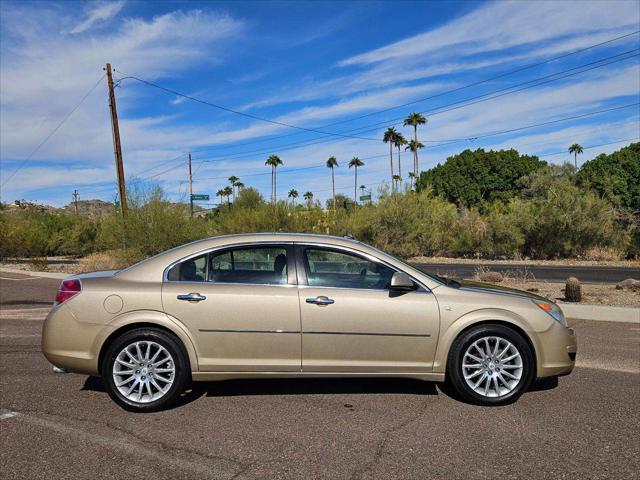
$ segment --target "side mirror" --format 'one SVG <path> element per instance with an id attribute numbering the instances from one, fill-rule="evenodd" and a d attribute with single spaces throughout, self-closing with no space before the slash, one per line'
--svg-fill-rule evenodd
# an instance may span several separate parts
<path id="1" fill-rule="evenodd" d="M 390 287 L 390 291 L 395 292 L 407 292 L 415 290 L 417 287 L 411 278 L 406 274 L 402 272 L 395 272 L 391 278 Z"/>

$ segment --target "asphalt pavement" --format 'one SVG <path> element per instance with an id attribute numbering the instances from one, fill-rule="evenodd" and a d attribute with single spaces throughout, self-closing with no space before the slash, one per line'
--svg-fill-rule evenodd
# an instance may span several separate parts
<path id="1" fill-rule="evenodd" d="M 477 269 L 482 268 L 508 275 L 552 282 L 563 282 L 570 277 L 575 277 L 584 283 L 616 283 L 629 278 L 640 279 L 640 267 L 598 266 L 558 265 L 532 265 L 510 264 L 448 264 L 426 263 L 415 263 L 414 266 L 428 273 L 459 278 L 473 278 Z"/>
<path id="2" fill-rule="evenodd" d="M 514 405 L 492 408 L 472 406 L 453 399 L 436 384 L 416 381 L 383 379 L 245 380 L 199 384 L 184 396 L 177 408 L 152 414 L 133 414 L 120 409 L 108 397 L 99 378 L 55 374 L 39 350 L 42 322 L 59 281 L 2 273 L 0 283 L 0 476 L 5 479 L 135 478 L 140 479 L 210 478 L 231 479 L 321 478 L 340 479 L 465 479 L 469 478 L 576 479 L 637 478 L 640 471 L 639 409 L 640 379 L 640 326 L 626 323 L 574 322 L 579 341 L 578 363 L 574 373 L 555 382 L 539 382 Z"/>

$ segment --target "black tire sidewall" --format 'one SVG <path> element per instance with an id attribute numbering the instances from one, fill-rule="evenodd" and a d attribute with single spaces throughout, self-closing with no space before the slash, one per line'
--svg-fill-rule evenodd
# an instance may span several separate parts
<path id="1" fill-rule="evenodd" d="M 510 404 L 517 400 L 529 387 L 535 376 L 535 362 L 532 350 L 528 343 L 519 333 L 512 329 L 499 324 L 484 324 L 470 329 L 459 336 L 455 341 L 450 350 L 447 367 L 447 380 L 461 398 L 466 401 L 479 405 L 496 406 Z M 522 358 L 523 366 L 523 374 L 517 386 L 505 396 L 494 398 L 482 396 L 473 391 L 463 378 L 462 363 L 464 352 L 474 341 L 487 336 L 497 336 L 509 341 L 518 349 Z"/>
<path id="2" fill-rule="evenodd" d="M 127 410 L 137 412 L 150 412 L 164 409 L 172 405 L 186 388 L 190 374 L 190 368 L 186 353 L 179 340 L 171 334 L 158 329 L 146 328 L 129 331 L 111 343 L 105 355 L 102 366 L 102 376 L 108 394 L 118 405 Z M 137 341 L 153 341 L 164 347 L 173 357 L 176 370 L 174 381 L 169 391 L 161 398 L 149 403 L 139 403 L 129 400 L 120 393 L 115 385 L 112 373 L 116 357 L 124 347 Z"/>

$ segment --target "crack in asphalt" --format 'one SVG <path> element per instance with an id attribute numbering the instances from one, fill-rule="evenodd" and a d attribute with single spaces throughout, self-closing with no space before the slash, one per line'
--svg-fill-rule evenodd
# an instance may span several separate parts
<path id="1" fill-rule="evenodd" d="M 401 422 L 383 432 L 383 436 L 377 447 L 372 459 L 372 460 L 360 468 L 357 468 L 351 475 L 350 480 L 355 480 L 360 478 L 368 472 L 372 472 L 380 461 L 385 450 L 386 446 L 392 435 L 400 431 L 411 424 L 415 422 L 423 416 L 429 408 L 431 404 L 425 400 L 424 403 L 417 413 L 410 416 Z"/>
<path id="2" fill-rule="evenodd" d="M 234 479 L 256 463 L 254 462 L 247 464 L 233 458 L 208 453 L 204 453 L 191 449 L 183 447 L 170 445 L 160 440 L 150 440 L 119 426 L 106 421 L 86 418 L 81 418 L 43 410 L 23 410 L 20 412 L 32 415 L 43 414 L 62 419 L 82 422 L 99 425 L 128 436 L 145 445 L 153 445 L 166 452 L 181 452 L 195 456 L 205 460 L 216 460 L 230 463 L 242 469 L 233 475 L 229 480 Z"/>

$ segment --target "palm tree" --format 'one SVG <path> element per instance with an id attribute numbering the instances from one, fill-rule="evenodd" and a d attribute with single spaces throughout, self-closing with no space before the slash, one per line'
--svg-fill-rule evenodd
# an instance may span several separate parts
<path id="1" fill-rule="evenodd" d="M 400 154 L 402 145 L 403 146 L 407 144 L 407 141 L 401 133 L 397 133 L 395 138 L 394 141 L 394 145 L 397 147 L 398 151 L 398 175 L 400 178 L 400 183 L 402 180 L 401 161 Z"/>
<path id="2" fill-rule="evenodd" d="M 334 168 L 339 166 L 337 160 L 334 156 L 332 156 L 326 161 L 326 166 L 331 169 L 332 180 L 333 202 L 333 206 L 334 212 L 336 208 L 335 187 L 335 183 Z"/>
<path id="3" fill-rule="evenodd" d="M 422 143 L 412 139 L 405 148 L 405 150 L 411 150 L 414 154 L 414 171 L 409 173 L 409 177 L 411 178 L 411 188 L 413 188 L 413 183 L 418 174 L 417 161 L 417 150 L 425 147 Z"/>
<path id="4" fill-rule="evenodd" d="M 314 194 L 310 191 L 307 191 L 303 196 L 304 198 L 307 202 L 308 208 L 311 208 L 312 203 Z"/>
<path id="5" fill-rule="evenodd" d="M 288 197 L 292 199 L 292 205 L 295 205 L 295 200 L 298 196 L 298 191 L 295 189 L 290 189 L 288 193 Z"/>
<path id="6" fill-rule="evenodd" d="M 394 127 L 389 127 L 385 132 L 383 138 L 384 143 L 389 143 L 390 161 L 390 174 L 392 182 L 392 189 L 393 187 L 393 178 L 394 174 L 393 161 L 393 149 L 394 141 L 398 133 Z"/>
<path id="7" fill-rule="evenodd" d="M 410 181 L 411 190 L 413 190 L 415 175 L 415 173 L 413 172 L 409 172 L 408 177 L 409 175 Z"/>
<path id="8" fill-rule="evenodd" d="M 222 203 L 222 198 L 224 195 L 224 193 L 222 189 L 220 189 L 216 192 L 216 196 L 220 197 L 220 206 Z"/>
<path id="9" fill-rule="evenodd" d="M 413 112 L 405 119 L 403 125 L 406 126 L 411 125 L 414 129 L 414 137 L 413 141 L 417 144 L 418 142 L 417 133 L 417 129 L 418 125 L 426 124 L 427 120 L 424 116 L 417 112 Z M 414 155 L 414 173 L 417 177 L 419 169 L 418 154 L 417 149 L 413 150 Z M 421 146 L 417 148 L 422 148 Z"/>
<path id="10" fill-rule="evenodd" d="M 272 186 L 271 200 L 273 204 L 275 204 L 276 196 L 276 184 L 277 180 L 276 175 L 276 170 L 278 166 L 283 165 L 283 163 L 280 158 L 276 155 L 270 155 L 266 161 L 264 165 L 271 166 L 271 176 L 272 181 L 271 188 Z"/>
<path id="11" fill-rule="evenodd" d="M 239 195 L 241 189 L 245 187 L 245 185 L 243 182 L 237 181 L 233 183 L 233 186 L 237 188 L 237 194 Z"/>
<path id="12" fill-rule="evenodd" d="M 394 175 L 392 179 L 393 181 L 393 188 L 394 192 L 397 186 L 398 186 L 401 181 L 401 177 L 398 175 Z"/>
<path id="13" fill-rule="evenodd" d="M 234 202 L 235 200 L 235 183 L 240 179 L 236 176 L 233 175 L 228 178 L 232 188 L 233 196 Z"/>
<path id="14" fill-rule="evenodd" d="M 233 190 L 231 186 L 227 186 L 222 189 L 222 191 L 223 195 L 227 197 L 227 204 L 231 203 L 230 202 L 230 198 L 233 193 Z"/>
<path id="15" fill-rule="evenodd" d="M 583 152 L 583 148 L 580 144 L 575 143 L 574 144 L 570 146 L 568 150 L 569 152 L 574 154 L 574 164 L 577 171 L 577 154 L 582 154 Z"/>
<path id="16" fill-rule="evenodd" d="M 355 167 L 354 189 L 354 202 L 357 206 L 357 180 L 358 168 L 364 166 L 364 162 L 361 161 L 358 157 L 354 157 L 349 163 L 348 168 Z"/>

